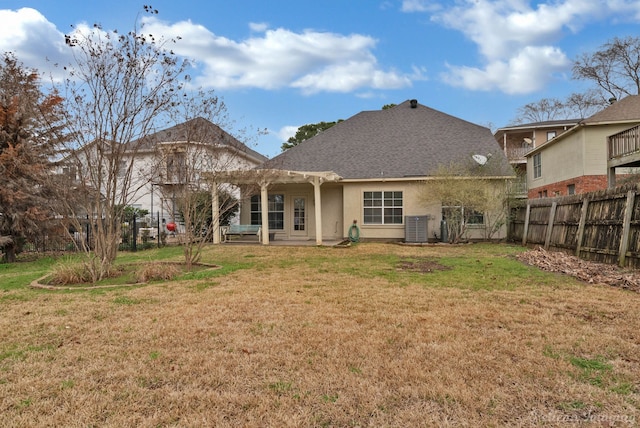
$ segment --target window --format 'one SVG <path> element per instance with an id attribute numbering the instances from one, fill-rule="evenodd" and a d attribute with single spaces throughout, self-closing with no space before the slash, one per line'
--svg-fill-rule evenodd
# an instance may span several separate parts
<path id="1" fill-rule="evenodd" d="M 567 194 L 570 195 L 574 195 L 575 193 L 575 184 L 571 184 L 567 186 Z"/>
<path id="2" fill-rule="evenodd" d="M 294 211 L 293 215 L 294 225 L 294 231 L 305 231 L 305 198 L 294 198 Z"/>
<path id="3" fill-rule="evenodd" d="M 465 215 L 466 213 L 467 220 L 467 224 L 472 225 L 484 225 L 484 216 L 482 212 L 479 212 L 471 209 L 467 209 Z"/>
<path id="4" fill-rule="evenodd" d="M 126 176 L 127 171 L 128 167 L 127 162 L 123 161 L 119 161 L 118 164 L 117 177 L 121 178 Z"/>
<path id="5" fill-rule="evenodd" d="M 167 181 L 170 182 L 179 183 L 185 181 L 186 163 L 185 154 L 180 152 L 181 153 L 173 153 L 168 157 L 166 161 L 167 173 Z"/>
<path id="6" fill-rule="evenodd" d="M 268 195 L 268 214 L 269 230 L 284 230 L 284 195 L 281 194 Z M 251 224 L 258 225 L 262 224 L 261 201 L 261 195 L 255 195 L 251 197 Z"/>
<path id="7" fill-rule="evenodd" d="M 461 228 L 464 224 L 469 225 L 480 226 L 484 226 L 484 214 L 471 208 L 467 208 L 459 206 L 442 206 L 442 215 L 444 220 L 451 224 L 457 224 Z"/>
<path id="8" fill-rule="evenodd" d="M 403 224 L 403 192 L 399 191 L 366 191 L 363 198 L 364 214 L 364 224 Z"/>
<path id="9" fill-rule="evenodd" d="M 536 178 L 540 178 L 541 176 L 541 153 L 538 153 L 533 156 L 533 177 Z"/>
<path id="10" fill-rule="evenodd" d="M 77 174 L 76 167 L 74 166 L 66 166 L 62 168 L 63 173 L 69 180 L 74 181 L 77 179 Z"/>
<path id="11" fill-rule="evenodd" d="M 551 139 L 556 137 L 556 131 L 548 131 L 547 134 L 547 141 Z"/>

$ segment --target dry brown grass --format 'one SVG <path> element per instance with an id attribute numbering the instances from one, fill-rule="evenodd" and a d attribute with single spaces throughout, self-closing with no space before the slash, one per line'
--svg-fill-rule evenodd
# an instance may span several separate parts
<path id="1" fill-rule="evenodd" d="M 224 271 L 211 278 L 116 290 L 62 292 L 11 290 L 0 301 L 0 418 L 7 427 L 62 426 L 298 427 L 303 426 L 361 427 L 468 426 L 566 426 L 569 421 L 579 426 L 635 426 L 640 420 L 640 294 L 619 289 L 585 284 L 557 274 L 539 273 L 534 267 L 523 267 L 511 286 L 475 288 L 469 284 L 445 282 L 462 267 L 421 272 L 402 270 L 407 260 L 429 260 L 451 265 L 443 256 L 481 265 L 473 274 L 500 283 L 502 250 L 484 257 L 482 247 L 406 247 L 386 244 L 362 244 L 348 249 L 224 246 L 208 250 L 203 260 L 224 266 L 241 263 L 246 269 Z"/>

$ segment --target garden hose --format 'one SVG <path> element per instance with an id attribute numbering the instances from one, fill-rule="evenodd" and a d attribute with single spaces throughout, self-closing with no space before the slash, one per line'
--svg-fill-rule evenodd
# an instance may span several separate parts
<path id="1" fill-rule="evenodd" d="M 348 233 L 349 239 L 352 242 L 358 242 L 359 240 L 360 232 L 359 228 L 356 223 L 355 219 L 354 221 L 350 228 Z"/>

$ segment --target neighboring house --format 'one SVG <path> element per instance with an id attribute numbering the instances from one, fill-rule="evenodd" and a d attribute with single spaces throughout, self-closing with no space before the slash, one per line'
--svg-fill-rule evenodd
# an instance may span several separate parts
<path id="1" fill-rule="evenodd" d="M 560 135 L 580 122 L 580 119 L 567 119 L 565 120 L 554 120 L 512 125 L 503 128 L 499 128 L 494 134 L 495 139 L 504 152 L 517 175 L 518 179 L 513 181 L 513 187 L 510 193 L 515 196 L 527 197 L 527 187 L 526 176 L 527 162 L 525 154 L 529 151 Z"/>
<path id="2" fill-rule="evenodd" d="M 632 156 L 640 151 L 640 147 L 627 144 L 629 133 L 633 134 L 633 129 L 640 125 L 640 95 L 627 97 L 612 104 L 600 112 L 579 122 L 565 132 L 527 152 L 527 181 L 529 198 L 549 197 L 576 194 L 605 189 L 615 184 L 616 168 L 619 177 L 632 172 L 627 167 L 637 166 L 636 160 Z M 607 147 L 613 144 L 613 151 Z M 612 143 L 620 140 L 620 145 Z"/>
<path id="3" fill-rule="evenodd" d="M 419 104 L 416 100 L 410 100 L 389 109 L 361 112 L 266 162 L 260 169 L 248 173 L 229 171 L 226 176 L 218 175 L 218 182 L 257 183 L 262 190 L 248 201 L 249 209 L 242 210 L 241 224 L 261 224 L 263 243 L 269 243 L 269 231 L 274 239 L 314 240 L 320 245 L 323 240 L 338 240 L 347 238 L 354 222 L 359 226 L 361 239 L 405 240 L 409 221 L 412 225 L 415 218 L 428 219 L 428 239 L 439 239 L 443 208 L 440 202 L 425 203 L 421 196 L 440 168 L 455 164 L 464 166 L 478 175 L 490 176 L 501 186 L 515 176 L 504 154 L 497 146 L 489 129 L 463 120 Z M 469 239 L 486 236 L 481 212 L 473 228 L 469 228 Z M 261 214 L 268 210 L 268 222 Z"/>
<path id="4" fill-rule="evenodd" d="M 174 189 L 184 185 L 196 186 L 203 173 L 212 173 L 218 171 L 233 169 L 243 170 L 252 169 L 266 161 L 267 157 L 250 148 L 213 123 L 203 118 L 196 118 L 145 137 L 143 144 L 134 141 L 131 145 L 138 146 L 134 168 L 145 173 L 147 180 L 131 199 L 131 205 L 148 210 L 155 219 L 157 214 L 166 221 L 177 221 L 178 217 Z M 236 197 L 240 197 L 239 192 L 233 191 Z"/>
<path id="5" fill-rule="evenodd" d="M 266 157 L 248 147 L 216 125 L 203 118 L 196 118 L 147 136 L 142 139 L 130 142 L 121 159 L 119 178 L 129 180 L 128 194 L 118 197 L 127 204 L 142 210 L 147 210 L 153 219 L 161 218 L 166 222 L 178 220 L 176 203 L 172 189 L 185 184 L 187 180 L 191 186 L 199 180 L 200 174 L 230 169 L 252 169 L 266 161 Z M 59 172 L 67 175 L 72 183 L 83 179 L 83 169 L 93 150 L 93 143 L 84 148 L 82 153 L 73 158 L 69 156 L 58 163 Z M 130 165 L 131 173 L 127 175 L 127 169 Z"/>

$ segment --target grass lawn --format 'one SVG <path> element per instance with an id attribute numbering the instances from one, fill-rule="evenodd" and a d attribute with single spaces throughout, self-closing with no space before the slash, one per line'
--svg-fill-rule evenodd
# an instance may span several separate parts
<path id="1" fill-rule="evenodd" d="M 223 267 L 190 273 L 175 281 L 130 287 L 52 291 L 27 288 L 31 281 L 45 274 L 56 261 L 49 259 L 0 266 L 0 419 L 2 427 L 64 426 L 135 427 L 265 427 L 567 426 L 637 426 L 640 422 L 640 294 L 611 287 L 582 283 L 567 276 L 543 272 L 518 262 L 514 256 L 523 248 L 488 244 L 422 247 L 365 243 L 348 248 L 278 247 L 226 245 L 208 247 L 202 261 Z M 180 260 L 180 247 L 122 255 L 121 261 Z"/>

